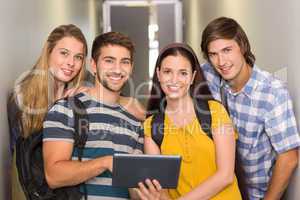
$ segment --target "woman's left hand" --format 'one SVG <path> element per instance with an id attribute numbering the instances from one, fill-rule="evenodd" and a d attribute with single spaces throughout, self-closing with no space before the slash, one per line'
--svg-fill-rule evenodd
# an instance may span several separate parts
<path id="1" fill-rule="evenodd" d="M 162 195 L 162 188 L 159 182 L 156 180 L 155 179 L 151 181 L 150 179 L 146 179 L 145 184 L 146 182 L 146 186 L 141 182 L 138 184 L 139 188 L 138 187 L 137 192 L 141 200 L 160 200 Z"/>

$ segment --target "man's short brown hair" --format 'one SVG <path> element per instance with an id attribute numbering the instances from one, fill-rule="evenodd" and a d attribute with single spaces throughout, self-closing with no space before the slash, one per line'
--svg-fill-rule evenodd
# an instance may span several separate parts
<path id="1" fill-rule="evenodd" d="M 133 61 L 133 59 L 135 48 L 133 43 L 130 38 L 126 35 L 119 32 L 107 32 L 96 37 L 93 42 L 92 49 L 92 58 L 96 63 L 101 52 L 101 48 L 105 46 L 112 45 L 118 45 L 124 47 L 130 51 L 131 60 Z"/>
<path id="2" fill-rule="evenodd" d="M 235 19 L 225 17 L 221 17 L 212 21 L 207 25 L 202 34 L 202 37 L 201 48 L 204 58 L 210 62 L 208 55 L 208 47 L 209 43 L 215 40 L 220 39 L 231 39 L 235 40 L 238 44 L 247 63 L 251 66 L 253 66 L 255 61 L 255 57 L 251 50 L 250 44 L 246 34 L 239 24 L 234 20 Z"/>

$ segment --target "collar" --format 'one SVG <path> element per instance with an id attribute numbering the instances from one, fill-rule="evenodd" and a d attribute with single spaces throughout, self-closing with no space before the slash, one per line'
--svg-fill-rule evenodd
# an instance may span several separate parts
<path id="1" fill-rule="evenodd" d="M 249 79 L 243 88 L 238 92 L 232 92 L 228 83 L 223 79 L 221 79 L 221 81 L 220 86 L 225 88 L 231 95 L 235 95 L 235 96 L 239 94 L 243 93 L 248 96 L 250 97 L 252 92 L 257 88 L 258 84 L 258 77 L 259 73 L 258 71 L 258 67 L 254 64 L 251 75 Z"/>

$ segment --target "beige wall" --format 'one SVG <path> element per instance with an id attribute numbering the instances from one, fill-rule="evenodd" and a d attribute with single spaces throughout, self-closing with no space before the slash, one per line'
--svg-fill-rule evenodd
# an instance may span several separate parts
<path id="1" fill-rule="evenodd" d="M 2 72 L 0 75 L 0 128 L 2 136 L 0 142 L 0 199 L 8 199 L 8 166 L 9 162 L 8 145 L 9 140 L 6 111 L 6 94 L 13 85 L 15 79 L 20 76 L 23 71 L 29 69 L 34 63 L 41 50 L 44 41 L 51 30 L 58 25 L 66 23 L 73 23 L 79 26 L 85 34 L 90 45 L 95 35 L 100 29 L 100 24 L 101 13 L 100 9 L 101 0 L 10 0 L 0 0 L 0 68 Z M 298 87 L 300 80 L 297 75 L 300 73 L 298 60 L 300 41 L 299 37 L 300 33 L 300 23 L 296 20 L 300 19 L 300 14 L 298 11 L 300 4 L 299 0 L 289 0 L 287 1 L 277 0 L 183 0 L 185 21 L 184 28 L 184 38 L 197 52 L 200 55 L 201 32 L 208 22 L 213 19 L 220 16 L 226 16 L 235 18 L 243 27 L 248 34 L 252 47 L 257 58 L 257 64 L 268 71 L 274 71 L 286 67 L 288 84 L 294 103 L 298 124 L 300 124 L 300 90 Z M 290 185 L 286 199 L 295 200 L 300 196 L 300 177 L 298 170 L 293 179 Z"/>
<path id="2" fill-rule="evenodd" d="M 8 177 L 9 163 L 9 155 L 8 151 L 9 139 L 6 110 L 6 97 L 8 92 L 12 87 L 14 82 L 24 71 L 29 69 L 35 62 L 41 50 L 42 46 L 50 31 L 55 27 L 61 24 L 66 24 L 73 23 L 80 27 L 86 36 L 90 46 L 96 33 L 99 32 L 101 14 L 99 8 L 102 1 L 92 0 L 11 0 L 0 0 L 1 5 L 0 8 L 0 67 L 1 71 L 0 76 L 0 132 L 1 136 L 0 145 L 0 199 L 9 199 L 9 181 Z"/>
<path id="3" fill-rule="evenodd" d="M 298 128 L 300 124 L 300 91 L 299 87 L 300 83 L 299 75 L 300 71 L 299 65 L 300 43 L 299 34 L 300 36 L 300 11 L 299 13 L 300 3 L 298 0 L 290 0 L 286 1 L 278 0 L 208 0 L 183 0 L 185 21 L 184 33 L 185 39 L 197 52 L 201 56 L 200 49 L 201 33 L 209 21 L 215 18 L 222 16 L 232 17 L 240 23 L 248 35 L 252 48 L 257 59 L 257 64 L 262 68 L 271 72 L 275 72 L 281 69 L 285 73 L 281 74 L 287 81 L 290 93 L 291 93 L 297 118 Z M 299 170 L 298 168 L 291 182 L 285 199 L 294 200 L 299 199 L 300 193 L 300 179 Z"/>

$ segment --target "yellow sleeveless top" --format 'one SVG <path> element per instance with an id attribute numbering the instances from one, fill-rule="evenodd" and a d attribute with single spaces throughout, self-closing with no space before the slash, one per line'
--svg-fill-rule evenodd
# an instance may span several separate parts
<path id="1" fill-rule="evenodd" d="M 191 123 L 179 128 L 174 125 L 167 115 L 165 115 L 164 134 L 164 138 L 161 147 L 161 153 L 167 155 L 182 155 L 182 161 L 177 189 L 169 189 L 169 194 L 172 199 L 176 199 L 192 190 L 216 172 L 217 168 L 216 163 L 214 141 L 203 132 L 196 116 Z M 211 129 L 216 128 L 223 124 L 232 123 L 225 109 L 219 102 L 213 101 L 209 101 L 209 106 L 212 118 Z M 239 190 L 236 177 L 235 176 L 234 182 L 223 190 L 214 196 L 211 200 L 242 200 Z M 145 137 L 151 137 L 151 125 L 152 115 L 144 123 Z"/>

